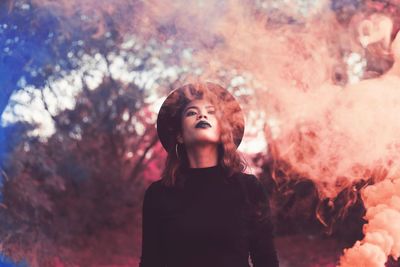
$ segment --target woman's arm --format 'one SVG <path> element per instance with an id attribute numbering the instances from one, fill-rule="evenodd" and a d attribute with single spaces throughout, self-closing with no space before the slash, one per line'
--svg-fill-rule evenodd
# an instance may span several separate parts
<path id="1" fill-rule="evenodd" d="M 279 265 L 277 254 L 273 240 L 273 226 L 271 220 L 269 201 L 267 193 L 261 182 L 256 177 L 252 175 L 251 198 L 254 205 L 254 219 L 252 223 L 250 239 L 250 256 L 254 267 L 278 267 Z"/>
<path id="2" fill-rule="evenodd" d="M 156 204 L 157 196 L 155 189 L 154 183 L 149 186 L 149 187 L 146 191 L 144 197 L 142 209 L 142 252 L 140 260 L 139 267 L 165 267 L 164 259 L 163 254 L 160 237 L 159 212 L 158 208 Z"/>

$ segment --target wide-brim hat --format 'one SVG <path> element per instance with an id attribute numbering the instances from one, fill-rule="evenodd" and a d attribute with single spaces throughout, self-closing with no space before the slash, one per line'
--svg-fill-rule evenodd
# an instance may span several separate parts
<path id="1" fill-rule="evenodd" d="M 221 118 L 228 123 L 231 130 L 233 141 L 237 148 L 240 144 L 244 134 L 245 124 L 243 113 L 239 104 L 232 94 L 220 85 L 208 82 L 204 83 L 187 84 L 176 89 L 171 92 L 164 101 L 158 114 L 156 128 L 157 126 L 157 133 L 160 141 L 166 151 L 171 152 L 175 151 L 176 137 L 180 130 L 181 116 L 183 110 L 192 100 L 205 98 L 208 99 L 219 108 L 222 113 Z"/>

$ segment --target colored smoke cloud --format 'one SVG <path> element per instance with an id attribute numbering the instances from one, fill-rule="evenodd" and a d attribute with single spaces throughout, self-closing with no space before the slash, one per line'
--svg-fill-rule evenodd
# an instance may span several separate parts
<path id="1" fill-rule="evenodd" d="M 400 178 L 392 180 L 384 180 L 374 185 L 367 187 L 363 192 L 363 200 L 367 210 L 365 218 L 369 221 L 364 227 L 365 238 L 361 241 L 357 241 L 355 245 L 350 249 L 346 249 L 344 254 L 341 259 L 341 267 L 359 266 L 372 267 L 384 267 L 388 256 L 392 256 L 395 260 L 400 257 L 400 224 L 397 222 L 400 222 Z"/>
<path id="2" fill-rule="evenodd" d="M 379 53 L 390 54 L 389 47 L 393 25 L 390 18 L 376 14 L 365 20 L 354 19 L 344 26 L 338 22 L 327 0 L 311 5 L 304 13 L 298 12 L 301 1 L 279 7 L 279 1 L 270 1 L 278 6 L 275 13 L 270 10 L 255 13 L 251 3 L 237 0 L 179 1 L 168 2 L 157 0 L 137 1 L 67 1 L 33 0 L 65 20 L 67 29 L 83 22 L 70 19 L 78 13 L 85 15 L 83 27 L 93 28 L 93 37 L 101 39 L 107 30 L 110 19 L 122 35 L 139 34 L 145 39 L 174 40 L 193 49 L 193 59 L 201 68 L 200 78 L 207 80 L 218 80 L 221 70 L 233 69 L 239 73 L 249 73 L 257 85 L 249 102 L 242 104 L 245 112 L 255 109 L 266 114 L 265 125 L 274 129 L 273 137 L 267 141 L 276 148 L 276 156 L 290 164 L 295 172 L 313 180 L 316 184 L 321 198 L 335 198 L 340 191 L 358 181 L 375 178 L 375 184 L 363 189 L 363 199 L 367 210 L 365 231 L 365 239 L 356 243 L 354 248 L 347 250 L 342 260 L 343 266 L 383 266 L 388 256 L 399 257 L 400 231 L 394 222 L 400 221 L 399 206 L 400 143 L 397 138 L 400 128 L 398 115 L 400 108 L 400 73 L 397 69 L 400 42 L 395 40 L 391 46 L 395 63 L 388 73 L 378 78 L 360 81 L 366 62 L 362 60 L 366 47 L 381 45 Z M 285 22 L 272 22 L 276 16 L 293 18 Z M 346 76 L 347 80 L 333 78 L 339 74 Z"/>

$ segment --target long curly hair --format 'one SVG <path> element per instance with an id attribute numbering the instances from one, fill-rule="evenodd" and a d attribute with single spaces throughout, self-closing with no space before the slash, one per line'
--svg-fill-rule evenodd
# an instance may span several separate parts
<path id="1" fill-rule="evenodd" d="M 169 137 L 169 145 L 167 151 L 168 153 L 161 179 L 163 184 L 168 187 L 183 186 L 184 179 L 182 173 L 190 166 L 186 151 L 184 144 L 179 144 L 176 138 L 178 134 L 182 132 L 181 116 L 184 109 L 191 101 L 202 99 L 210 101 L 216 108 L 220 112 L 216 112 L 218 121 L 220 126 L 221 141 L 218 145 L 218 163 L 223 169 L 226 175 L 229 177 L 236 173 L 242 172 L 247 168 L 247 164 L 245 160 L 237 150 L 237 147 L 240 140 L 235 139 L 237 133 L 244 130 L 244 122 L 242 116 L 241 110 L 234 98 L 222 87 L 216 84 L 210 83 L 198 83 L 185 85 L 179 88 L 174 96 L 169 99 L 163 112 L 170 112 L 172 119 L 170 126 L 171 133 Z"/>

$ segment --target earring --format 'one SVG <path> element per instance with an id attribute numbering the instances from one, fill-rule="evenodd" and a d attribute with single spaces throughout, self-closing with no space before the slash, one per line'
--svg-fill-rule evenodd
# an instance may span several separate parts
<path id="1" fill-rule="evenodd" d="M 177 142 L 175 148 L 177 159 L 180 160 L 178 150 L 178 144 Z"/>

